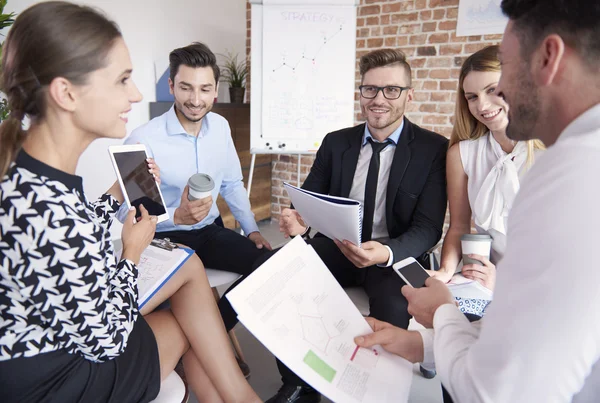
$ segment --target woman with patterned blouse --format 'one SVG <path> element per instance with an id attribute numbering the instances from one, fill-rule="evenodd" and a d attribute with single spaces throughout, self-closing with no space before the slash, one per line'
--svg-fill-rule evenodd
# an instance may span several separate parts
<path id="1" fill-rule="evenodd" d="M 195 254 L 140 312 L 137 305 L 137 267 L 141 254 L 153 238 L 157 221 L 141 206 L 142 218 L 134 224 L 135 210 L 130 211 L 122 232 L 123 250 L 121 261 L 116 260 L 109 232 L 113 216 L 124 199 L 117 182 L 97 202 L 91 203 L 83 195 L 82 179 L 74 174 L 81 153 L 97 138 L 123 138 L 126 134 L 127 111 L 142 98 L 131 78 L 132 69 L 128 50 L 117 26 L 94 9 L 64 2 L 45 2 L 30 7 L 19 15 L 5 41 L 2 63 L 2 86 L 12 112 L 0 127 L 0 349 L 0 402 L 148 402 L 157 395 L 161 383 L 182 356 L 188 381 L 201 401 L 255 402 L 259 399 L 244 378 L 236 362 L 201 263 Z M 168 297 L 172 310 L 149 313 Z M 21 129 L 24 117 L 30 118 L 29 130 Z"/>

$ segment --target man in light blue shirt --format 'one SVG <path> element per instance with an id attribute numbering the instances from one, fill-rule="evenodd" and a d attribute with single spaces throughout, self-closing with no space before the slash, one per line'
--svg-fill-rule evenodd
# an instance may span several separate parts
<path id="1" fill-rule="evenodd" d="M 231 136 L 229 124 L 223 117 L 211 112 L 218 88 L 219 71 L 214 54 L 203 44 L 195 43 L 170 53 L 170 89 L 175 99 L 174 106 L 167 112 L 133 131 L 126 144 L 143 143 L 161 169 L 161 190 L 171 219 L 157 225 L 156 238 L 168 237 L 171 241 L 184 244 L 194 249 L 206 267 L 239 273 L 245 276 L 251 273 L 254 261 L 271 247 L 259 232 L 244 185 L 240 163 Z M 193 201 L 188 200 L 188 178 L 197 173 L 203 173 L 211 176 L 215 184 L 211 196 Z M 216 203 L 219 193 L 224 198 L 248 238 L 214 223 L 220 215 Z M 225 297 L 218 303 L 228 332 L 237 322 L 236 314 Z"/>

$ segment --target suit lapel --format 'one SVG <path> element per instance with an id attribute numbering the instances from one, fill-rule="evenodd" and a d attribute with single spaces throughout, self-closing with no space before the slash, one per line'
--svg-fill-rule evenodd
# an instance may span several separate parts
<path id="1" fill-rule="evenodd" d="M 356 127 L 348 136 L 348 147 L 342 154 L 342 159 L 341 186 L 340 193 L 341 197 L 348 197 L 350 192 L 357 165 L 359 155 L 361 147 L 361 142 L 364 134 L 365 124 L 363 124 Z"/>
<path id="2" fill-rule="evenodd" d="M 393 216 L 392 212 L 396 194 L 411 158 L 411 150 L 410 152 L 409 144 L 414 137 L 412 125 L 408 119 L 404 118 L 404 127 L 401 133 L 394 155 L 388 180 L 388 185 L 386 195 L 386 216 L 389 228 L 390 220 Z"/>

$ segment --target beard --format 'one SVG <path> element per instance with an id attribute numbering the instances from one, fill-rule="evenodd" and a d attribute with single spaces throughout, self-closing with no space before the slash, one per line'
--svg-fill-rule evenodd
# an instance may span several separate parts
<path id="1" fill-rule="evenodd" d="M 534 84 L 529 73 L 521 77 L 523 78 L 512 88 L 515 88 L 510 100 L 506 100 L 509 105 L 509 122 L 506 129 L 506 134 L 509 139 L 516 141 L 525 141 L 540 138 L 538 133 L 535 131 L 540 115 L 540 98 L 538 89 Z M 524 67 L 522 71 L 528 71 Z"/>
<path id="2" fill-rule="evenodd" d="M 212 109 L 212 105 L 205 105 L 203 106 L 205 109 L 203 114 L 198 117 L 194 117 L 190 116 L 187 114 L 185 112 L 184 106 L 188 107 L 192 107 L 187 105 L 179 103 L 180 102 L 175 102 L 175 108 L 180 114 L 182 116 L 188 121 L 193 123 L 197 123 L 201 121 L 211 110 Z"/>

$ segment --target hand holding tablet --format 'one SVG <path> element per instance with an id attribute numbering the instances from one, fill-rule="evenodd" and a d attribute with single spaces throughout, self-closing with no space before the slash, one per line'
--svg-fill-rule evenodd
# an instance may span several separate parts
<path id="1" fill-rule="evenodd" d="M 140 216 L 140 211 L 139 206 L 143 205 L 150 215 L 156 216 L 158 223 L 169 219 L 169 215 L 167 211 L 165 202 L 159 187 L 154 177 L 148 170 L 146 158 L 148 158 L 145 145 L 141 144 L 127 145 L 113 146 L 109 147 L 109 153 L 121 188 L 128 207 L 136 207 L 136 217 Z"/>

